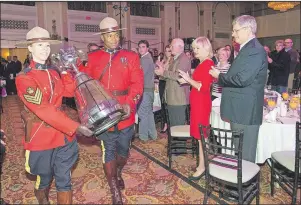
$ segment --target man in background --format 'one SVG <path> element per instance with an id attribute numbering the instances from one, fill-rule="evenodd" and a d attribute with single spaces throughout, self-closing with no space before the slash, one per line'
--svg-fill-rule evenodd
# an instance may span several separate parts
<path id="1" fill-rule="evenodd" d="M 298 64 L 300 63 L 300 58 L 299 54 L 296 50 L 291 47 L 293 47 L 293 43 L 292 39 L 288 39 L 290 38 L 284 40 L 285 51 L 290 55 L 291 60 L 290 64 L 290 68 L 288 82 L 288 88 L 292 88 L 294 87 L 293 84 L 294 79 L 296 79 L 298 75 L 298 70 L 296 69 Z"/>
<path id="2" fill-rule="evenodd" d="M 191 63 L 189 59 L 184 52 L 184 42 L 181 38 L 177 38 L 172 40 L 170 48 L 174 59 L 170 66 L 169 66 L 168 70 L 164 70 L 163 62 L 157 62 L 158 67 L 155 71 L 156 74 L 165 78 L 166 80 L 166 99 L 167 107 L 169 114 L 170 126 L 183 125 L 186 123 L 186 108 L 189 103 L 190 85 L 180 85 L 177 80 L 179 79 L 179 74 L 178 70 L 181 70 L 190 74 L 191 74 Z"/>
<path id="3" fill-rule="evenodd" d="M 146 141 L 150 138 L 153 140 L 157 139 L 157 131 L 155 125 L 153 110 L 154 94 L 154 75 L 155 65 L 153 61 L 152 57 L 148 51 L 149 47 L 149 43 L 145 40 L 138 41 L 138 50 L 141 57 L 140 60 L 142 68 L 144 72 L 144 88 L 142 98 L 138 106 L 138 116 L 140 120 L 139 125 L 139 137 L 142 141 Z"/>
<path id="4" fill-rule="evenodd" d="M 223 87 L 221 103 L 221 118 L 225 121 L 230 121 L 231 129 L 234 131 L 243 131 L 244 135 L 243 139 L 242 156 L 243 159 L 251 162 L 255 162 L 256 156 L 257 143 L 259 128 L 262 123 L 263 115 L 264 87 L 266 82 L 268 63 L 266 52 L 255 36 L 257 29 L 257 24 L 255 18 L 249 15 L 244 15 L 236 18 L 232 23 L 233 27 L 232 35 L 237 43 L 240 45 L 240 50 L 230 67 L 227 73 L 221 73 L 214 67 L 210 70 L 210 74 L 218 80 L 218 84 Z"/>
<path id="5" fill-rule="evenodd" d="M 15 67 L 15 62 L 13 61 L 12 60 L 11 56 L 7 56 L 7 62 L 5 66 L 4 65 L 4 70 L 3 75 L 6 79 L 6 87 L 7 93 L 8 95 L 12 95 L 16 94 L 16 86 L 15 82 L 16 74 L 17 73 Z"/>
<path id="6" fill-rule="evenodd" d="M 22 63 L 19 61 L 17 56 L 13 56 L 13 60 L 15 64 L 14 65 L 16 73 L 19 73 L 22 69 Z"/>

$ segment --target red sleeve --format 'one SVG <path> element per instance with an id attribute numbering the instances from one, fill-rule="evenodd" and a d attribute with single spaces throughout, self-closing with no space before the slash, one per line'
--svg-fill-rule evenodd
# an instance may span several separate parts
<path id="1" fill-rule="evenodd" d="M 138 55 L 136 54 L 130 57 L 134 60 L 130 61 L 129 70 L 130 68 L 129 76 L 128 76 L 130 81 L 129 92 L 129 94 L 126 99 L 126 103 L 130 105 L 131 109 L 131 110 L 135 110 L 136 106 L 136 105 L 139 101 L 143 93 L 144 80 L 143 71 L 140 64 L 140 60 Z"/>
<path id="2" fill-rule="evenodd" d="M 76 130 L 79 125 L 79 123 L 71 119 L 64 113 L 58 109 L 53 105 L 49 103 L 48 99 L 44 98 L 42 89 L 38 86 L 34 79 L 28 76 L 23 75 L 16 77 L 16 85 L 19 97 L 26 107 L 35 114 L 39 118 L 46 123 L 65 134 L 71 136 L 75 133 Z"/>
<path id="3" fill-rule="evenodd" d="M 207 60 L 201 65 L 204 72 L 201 73 L 203 74 L 201 82 L 202 84 L 200 91 L 201 92 L 210 92 L 210 88 L 213 81 L 213 77 L 209 74 L 209 72 L 211 68 L 211 66 L 214 66 L 214 62 L 211 60 Z"/>
<path id="4" fill-rule="evenodd" d="M 75 87 L 76 89 L 75 80 L 73 78 L 72 74 L 70 72 L 66 71 L 66 73 L 62 73 L 61 76 L 62 81 L 65 88 L 63 95 L 63 96 L 68 97 L 74 97 Z"/>

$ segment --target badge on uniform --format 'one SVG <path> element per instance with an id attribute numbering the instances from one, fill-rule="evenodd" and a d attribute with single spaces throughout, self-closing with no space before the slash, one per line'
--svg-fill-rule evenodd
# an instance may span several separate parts
<path id="1" fill-rule="evenodd" d="M 121 57 L 120 60 L 122 64 L 127 64 L 127 58 L 125 57 Z"/>
<path id="2" fill-rule="evenodd" d="M 35 89 L 31 87 L 28 87 L 26 90 L 27 94 L 25 94 L 23 95 L 25 99 L 27 102 L 35 104 L 40 105 L 42 100 L 42 93 L 40 89 L 38 88 Z"/>

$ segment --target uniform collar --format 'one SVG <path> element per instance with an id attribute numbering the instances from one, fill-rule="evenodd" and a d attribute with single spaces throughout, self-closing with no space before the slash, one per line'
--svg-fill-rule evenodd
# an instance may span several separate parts
<path id="1" fill-rule="evenodd" d="M 104 48 L 104 51 L 111 54 L 115 53 L 120 50 L 121 50 L 121 47 L 119 47 L 115 49 L 108 49 Z"/>
<path id="2" fill-rule="evenodd" d="M 38 69 L 39 70 L 43 70 L 47 69 L 47 65 L 45 64 L 35 63 L 37 62 L 31 61 L 30 66 L 30 68 Z"/>

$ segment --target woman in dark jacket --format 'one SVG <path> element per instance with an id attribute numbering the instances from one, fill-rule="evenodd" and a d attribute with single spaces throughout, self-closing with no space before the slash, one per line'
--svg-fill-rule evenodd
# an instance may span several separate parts
<path id="1" fill-rule="evenodd" d="M 276 51 L 271 53 L 271 57 L 268 57 L 269 66 L 268 68 L 270 71 L 270 82 L 272 86 L 272 90 L 274 90 L 281 94 L 287 91 L 288 79 L 290 68 L 290 58 L 289 54 L 285 51 L 284 46 L 284 41 L 282 40 L 277 40 L 275 43 Z"/>

